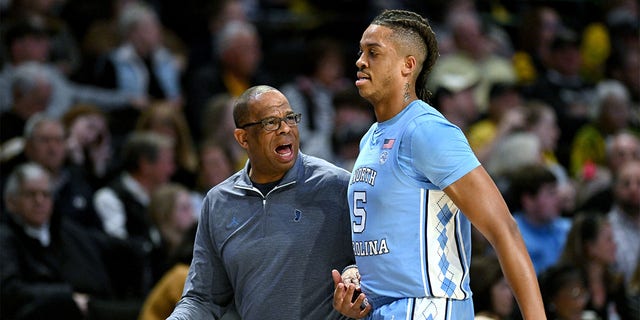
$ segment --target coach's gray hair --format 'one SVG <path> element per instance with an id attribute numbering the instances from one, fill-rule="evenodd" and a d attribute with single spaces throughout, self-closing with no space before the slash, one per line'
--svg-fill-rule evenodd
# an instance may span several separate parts
<path id="1" fill-rule="evenodd" d="M 243 92 L 235 101 L 233 111 L 233 116 L 236 128 L 240 126 L 240 124 L 246 122 L 249 115 L 249 103 L 257 96 L 263 93 L 270 91 L 280 91 L 275 88 L 267 85 L 258 85 L 250 88 Z"/>

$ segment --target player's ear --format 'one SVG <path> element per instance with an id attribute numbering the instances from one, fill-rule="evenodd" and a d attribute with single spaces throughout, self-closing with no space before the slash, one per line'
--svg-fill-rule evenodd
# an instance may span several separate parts
<path id="1" fill-rule="evenodd" d="M 411 55 L 409 55 L 404 58 L 404 62 L 402 70 L 402 75 L 406 76 L 412 73 L 416 70 L 417 66 L 417 61 L 415 57 Z"/>
<path id="2" fill-rule="evenodd" d="M 246 130 L 245 129 L 241 129 L 238 128 L 234 129 L 234 137 L 237 142 L 242 148 L 246 149 L 248 148 L 247 137 L 248 134 Z"/>

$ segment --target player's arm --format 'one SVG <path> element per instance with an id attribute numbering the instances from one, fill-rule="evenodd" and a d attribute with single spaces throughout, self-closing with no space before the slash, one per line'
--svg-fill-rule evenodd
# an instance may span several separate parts
<path id="1" fill-rule="evenodd" d="M 544 308 L 535 272 L 517 225 L 510 212 L 500 192 L 491 178 L 482 166 L 478 166 L 468 173 L 444 189 L 444 191 L 492 245 L 497 253 L 503 271 L 514 292 L 524 319 L 546 319 Z"/>

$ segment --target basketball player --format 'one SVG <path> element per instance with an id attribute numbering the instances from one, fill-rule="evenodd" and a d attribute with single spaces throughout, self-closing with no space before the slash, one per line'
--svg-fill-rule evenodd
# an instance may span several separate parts
<path id="1" fill-rule="evenodd" d="M 495 184 L 474 155 L 463 133 L 427 103 L 426 79 L 438 56 L 436 37 L 425 19 L 411 11 L 387 10 L 376 17 L 362 35 L 356 83 L 359 93 L 373 105 L 377 120 L 361 140 L 359 155 L 353 169 L 348 191 L 352 225 L 352 238 L 362 293 L 352 300 L 357 285 L 342 281 L 339 271 L 333 270 L 335 308 L 348 317 L 374 319 L 474 319 L 473 305 L 469 282 L 471 223 L 487 238 L 496 251 L 504 273 L 512 287 L 524 319 L 546 319 L 535 273 L 516 224 Z"/>

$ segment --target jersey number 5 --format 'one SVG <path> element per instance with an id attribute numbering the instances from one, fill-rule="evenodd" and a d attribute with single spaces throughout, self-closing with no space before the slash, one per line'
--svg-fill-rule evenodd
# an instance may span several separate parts
<path id="1" fill-rule="evenodd" d="M 353 193 L 354 199 L 353 203 L 354 205 L 353 214 L 355 217 L 352 228 L 354 233 L 360 233 L 364 231 L 366 222 L 366 216 L 367 214 L 364 205 L 367 202 L 366 197 L 366 191 L 356 191 Z M 358 223 L 358 217 L 360 221 Z"/>

